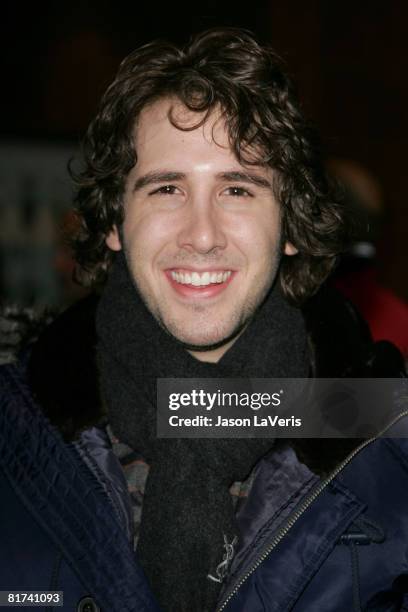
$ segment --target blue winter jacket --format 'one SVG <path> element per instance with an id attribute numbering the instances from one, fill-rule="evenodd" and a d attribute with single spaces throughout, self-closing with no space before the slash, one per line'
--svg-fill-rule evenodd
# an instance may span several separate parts
<path id="1" fill-rule="evenodd" d="M 128 612 L 159 610 L 129 539 L 130 506 L 125 480 L 105 432 L 92 406 L 87 417 L 83 412 L 92 396 L 86 374 L 79 385 L 77 367 L 88 367 L 77 360 L 68 365 L 73 350 L 79 356 L 77 340 L 73 341 L 73 330 L 90 321 L 82 310 L 66 315 L 33 353 L 35 365 L 11 364 L 0 369 L 0 591 L 63 591 L 64 606 L 43 605 L 42 610 Z M 304 612 L 350 612 L 358 610 L 393 611 L 408 609 L 408 416 L 402 416 L 394 426 L 401 437 L 377 439 L 338 455 L 334 442 L 315 441 L 314 447 L 283 443 L 257 464 L 250 495 L 237 517 L 241 538 L 220 596 L 218 609 L 230 612 L 287 611 Z M 314 373 L 330 375 L 353 372 L 388 376 L 401 368 L 395 353 L 384 345 L 373 352 L 372 344 L 363 340 L 352 356 L 341 345 L 329 368 L 323 347 L 314 355 Z M 311 340 L 316 345 L 328 329 L 327 317 L 319 318 L 318 309 L 313 308 L 315 320 L 307 318 Z M 69 360 L 56 366 L 53 351 L 64 351 Z M 58 396 L 58 413 L 52 413 L 52 398 Z M 345 341 L 345 328 L 336 331 Z M 321 459 L 324 470 L 314 469 Z"/>

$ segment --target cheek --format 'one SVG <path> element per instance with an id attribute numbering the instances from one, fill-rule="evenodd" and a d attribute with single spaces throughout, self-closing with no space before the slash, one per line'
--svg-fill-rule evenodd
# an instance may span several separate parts
<path id="1" fill-rule="evenodd" d="M 173 233 L 169 218 L 159 215 L 128 216 L 123 227 L 125 247 L 132 260 L 133 263 L 136 267 L 140 262 L 147 263 L 153 263 L 155 259 L 161 252 L 171 241 Z"/>
<path id="2" fill-rule="evenodd" d="M 239 224 L 236 229 L 235 236 L 236 243 L 240 245 L 240 249 L 244 252 L 249 260 L 262 262 L 270 260 L 280 252 L 281 243 L 280 232 L 279 219 L 271 215 L 271 218 L 265 218 L 262 222 L 258 219 L 248 220 Z"/>

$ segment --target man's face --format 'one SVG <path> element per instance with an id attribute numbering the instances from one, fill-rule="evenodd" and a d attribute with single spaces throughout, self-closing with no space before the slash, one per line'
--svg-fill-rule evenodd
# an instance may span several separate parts
<path id="1" fill-rule="evenodd" d="M 170 334 L 189 347 L 198 358 L 205 359 L 205 353 L 195 352 L 198 347 L 202 351 L 216 344 L 224 343 L 209 360 L 218 360 L 231 343 L 231 339 L 248 321 L 269 291 L 276 275 L 280 258 L 280 211 L 272 190 L 273 170 L 259 166 L 242 166 L 231 151 L 224 122 L 214 112 L 203 126 L 190 131 L 179 130 L 168 120 L 168 111 L 173 106 L 173 116 L 179 126 L 194 126 L 201 117 L 173 99 L 162 99 L 142 111 L 135 132 L 137 163 L 127 178 L 124 203 L 123 245 L 115 227 L 107 239 L 108 246 L 114 250 L 124 248 L 128 265 L 136 285 L 147 306 L 157 320 Z M 285 244 L 285 252 L 291 254 L 296 251 L 291 244 Z"/>

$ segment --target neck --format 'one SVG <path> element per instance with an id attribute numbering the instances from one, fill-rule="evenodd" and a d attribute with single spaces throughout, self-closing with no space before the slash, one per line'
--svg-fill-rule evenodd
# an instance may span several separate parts
<path id="1" fill-rule="evenodd" d="M 193 350 L 188 350 L 187 352 L 199 361 L 204 362 L 213 363 L 217 363 L 230 348 L 241 334 L 243 330 L 238 335 L 221 346 L 214 349 L 201 351 Z"/>

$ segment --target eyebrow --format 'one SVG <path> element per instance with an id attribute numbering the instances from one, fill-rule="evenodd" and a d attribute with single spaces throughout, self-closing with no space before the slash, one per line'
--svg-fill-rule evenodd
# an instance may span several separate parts
<path id="1" fill-rule="evenodd" d="M 167 171 L 153 171 L 142 176 L 137 179 L 133 187 L 133 192 L 136 192 L 149 185 L 186 179 L 186 174 L 181 172 Z M 233 170 L 216 174 L 216 178 L 220 180 L 231 181 L 235 181 L 243 183 L 247 183 L 256 185 L 262 188 L 272 190 L 272 185 L 270 181 L 263 177 L 253 172 Z"/>
<path id="2" fill-rule="evenodd" d="M 236 181 L 244 183 L 249 183 L 254 184 L 262 188 L 272 189 L 272 185 L 270 181 L 263 177 L 255 173 L 250 172 L 234 171 L 230 171 L 228 172 L 224 172 L 217 175 L 217 179 L 218 178 L 228 181 Z"/>
<path id="3" fill-rule="evenodd" d="M 154 184 L 179 180 L 185 179 L 186 177 L 185 173 L 178 172 L 162 171 L 164 172 L 158 171 L 160 172 L 151 172 L 144 175 L 137 179 L 133 187 L 133 192 L 139 191 L 146 186 L 150 184 Z"/>

